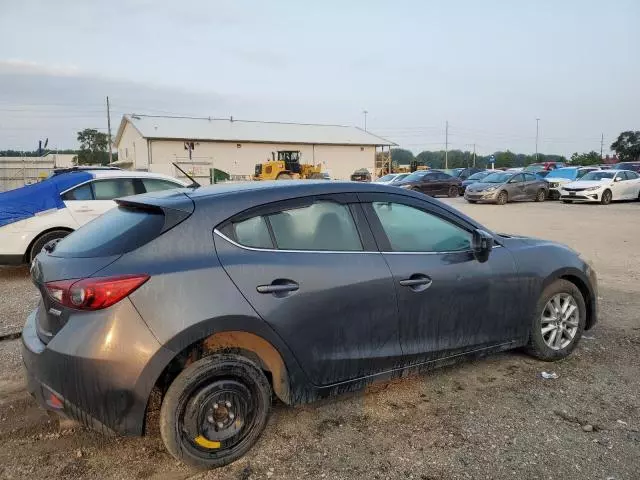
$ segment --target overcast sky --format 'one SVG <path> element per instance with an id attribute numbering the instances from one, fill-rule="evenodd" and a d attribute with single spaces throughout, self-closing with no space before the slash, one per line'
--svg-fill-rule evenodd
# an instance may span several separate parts
<path id="1" fill-rule="evenodd" d="M 355 125 L 363 126 L 363 110 L 368 110 L 368 129 L 414 151 L 444 148 L 446 120 L 450 123 L 450 148 L 471 149 L 474 142 L 481 154 L 507 148 L 519 152 L 535 151 L 536 117 L 540 118 L 540 152 L 569 154 L 575 151 L 599 150 L 601 132 L 605 137 L 605 151 L 621 130 L 640 129 L 640 0 L 488 0 L 416 1 L 340 0 L 307 1 L 119 0 L 0 0 L 0 148 L 34 149 L 38 139 L 48 137 L 51 147 L 76 148 L 75 132 L 88 126 L 106 130 L 105 95 L 112 99 L 112 126 L 115 131 L 123 113 L 170 114 Z"/>

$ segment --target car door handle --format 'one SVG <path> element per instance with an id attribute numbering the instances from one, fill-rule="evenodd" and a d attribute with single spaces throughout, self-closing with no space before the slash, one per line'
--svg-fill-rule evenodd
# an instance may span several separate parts
<path id="1" fill-rule="evenodd" d="M 418 289 L 423 290 L 429 287 L 432 282 L 431 278 L 423 274 L 412 274 L 409 278 L 398 281 L 401 286 L 410 287 L 414 289 Z"/>
<path id="2" fill-rule="evenodd" d="M 85 208 L 87 207 L 84 208 L 80 208 L 76 211 L 84 213 L 90 212 L 93 212 L 93 209 L 89 208 Z"/>
<path id="3" fill-rule="evenodd" d="M 299 285 L 295 282 L 288 280 L 274 280 L 271 284 L 267 285 L 261 285 L 256 287 L 257 292 L 263 294 L 281 294 L 289 292 L 297 291 L 299 289 Z"/>

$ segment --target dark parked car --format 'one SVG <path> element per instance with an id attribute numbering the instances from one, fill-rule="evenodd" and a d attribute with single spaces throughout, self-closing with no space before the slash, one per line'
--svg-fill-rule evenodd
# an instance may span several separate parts
<path id="1" fill-rule="evenodd" d="M 398 183 L 393 185 L 420 192 L 431 196 L 442 195 L 446 195 L 450 197 L 457 197 L 459 194 L 459 190 L 461 183 L 459 179 L 441 171 L 433 170 L 415 171 Z"/>
<path id="2" fill-rule="evenodd" d="M 370 182 L 372 178 L 371 174 L 368 170 L 363 168 L 363 169 L 356 170 L 350 177 L 351 182 L 352 181 L 363 182 Z"/>
<path id="3" fill-rule="evenodd" d="M 637 173 L 640 173 L 640 162 L 622 162 L 617 164 L 611 165 L 609 165 L 608 168 L 618 170 L 629 170 L 633 171 Z"/>
<path id="4" fill-rule="evenodd" d="M 486 170 L 482 168 L 471 167 L 467 168 L 461 169 L 457 176 L 459 178 L 463 181 L 480 172 L 484 172 Z"/>
<path id="5" fill-rule="evenodd" d="M 466 188 L 471 184 L 476 183 L 480 181 L 488 175 L 494 172 L 490 170 L 482 170 L 471 175 L 466 179 L 462 181 L 459 191 L 462 196 Z"/>
<path id="6" fill-rule="evenodd" d="M 494 172 L 487 176 L 480 182 L 474 184 L 466 188 L 465 193 L 465 198 L 469 203 L 484 202 L 490 202 L 503 205 L 510 201 L 533 200 L 537 202 L 542 202 L 547 198 L 549 187 L 547 182 L 533 173 L 529 172 Z"/>
<path id="7" fill-rule="evenodd" d="M 387 380 L 461 359 L 524 346 L 536 358 L 549 361 L 564 358 L 574 350 L 584 330 L 596 324 L 596 274 L 575 251 L 550 241 L 496 234 L 452 208 L 415 192 L 372 183 L 295 181 L 266 183 L 260 182 L 153 193 L 117 200 L 119 206 L 42 251 L 32 263 L 31 276 L 41 293 L 40 305 L 29 316 L 22 332 L 22 352 L 30 390 L 43 407 L 67 415 L 105 433 L 140 435 L 144 430 L 145 413 L 152 391 L 161 395 L 160 432 L 168 451 L 187 464 L 198 468 L 220 466 L 236 460 L 251 448 L 266 425 L 273 394 L 286 405 L 298 404 L 361 388 L 376 380 Z"/>

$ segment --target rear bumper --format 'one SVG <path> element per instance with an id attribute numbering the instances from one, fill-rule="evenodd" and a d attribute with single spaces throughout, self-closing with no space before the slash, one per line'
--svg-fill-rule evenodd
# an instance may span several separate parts
<path id="1" fill-rule="evenodd" d="M 151 358 L 163 350 L 127 299 L 113 309 L 81 314 L 82 318 L 71 319 L 53 338 L 48 344 L 44 344 L 37 335 L 37 309 L 28 316 L 22 335 L 22 354 L 28 389 L 42 407 L 78 421 L 87 426 L 106 434 L 142 435 L 148 396 L 157 378 L 158 371 L 150 372 L 147 367 L 152 363 Z"/>

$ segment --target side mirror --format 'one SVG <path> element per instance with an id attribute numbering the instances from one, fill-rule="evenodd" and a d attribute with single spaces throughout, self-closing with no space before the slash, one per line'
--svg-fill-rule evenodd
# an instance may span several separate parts
<path id="1" fill-rule="evenodd" d="M 473 233 L 472 240 L 472 249 L 475 259 L 481 263 L 485 262 L 488 260 L 494 244 L 494 239 L 492 235 L 485 231 L 480 229 L 476 229 Z"/>
<path id="2" fill-rule="evenodd" d="M 616 177 L 614 180 L 614 182 L 619 182 L 623 179 L 620 177 Z"/>

